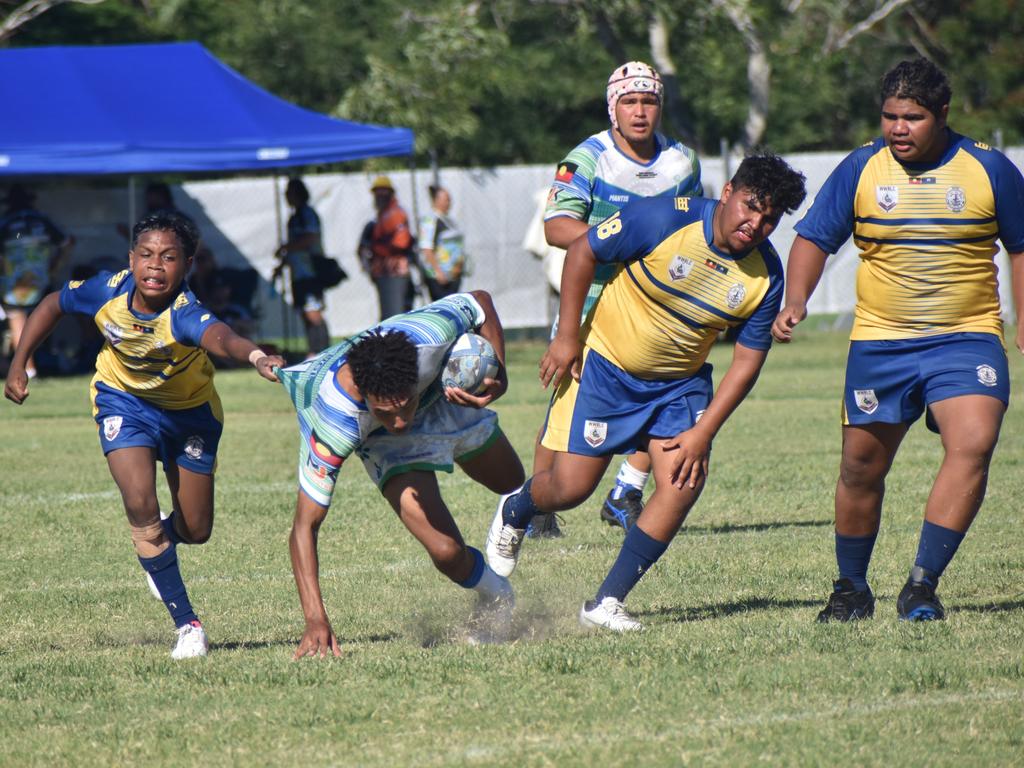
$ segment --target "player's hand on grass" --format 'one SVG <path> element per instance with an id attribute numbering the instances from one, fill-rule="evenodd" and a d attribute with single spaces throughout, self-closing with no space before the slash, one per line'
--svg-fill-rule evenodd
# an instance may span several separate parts
<path id="1" fill-rule="evenodd" d="M 574 379 L 578 381 L 580 377 L 579 361 L 580 355 L 580 345 L 577 338 L 555 335 L 539 364 L 539 375 L 541 384 L 545 389 L 550 384 L 557 387 L 565 374 L 570 373 Z"/>
<path id="2" fill-rule="evenodd" d="M 307 621 L 305 631 L 293 658 L 295 660 L 305 657 L 324 658 L 330 655 L 337 657 L 341 656 L 339 644 L 335 634 L 329 622 L 324 620 Z"/>
<path id="3" fill-rule="evenodd" d="M 287 364 L 285 360 L 281 355 L 268 355 L 258 360 L 255 367 L 260 376 L 270 381 L 275 382 L 279 381 L 274 368 L 284 368 Z"/>
<path id="4" fill-rule="evenodd" d="M 1016 337 L 1015 341 L 1015 345 L 1019 352 L 1024 353 L 1024 324 L 1019 323 L 1017 329 Z"/>
<path id="5" fill-rule="evenodd" d="M 17 404 L 22 404 L 29 394 L 28 385 L 28 377 L 23 367 L 18 367 L 12 366 L 8 372 L 4 388 L 4 396 L 8 399 Z"/>
<path id="6" fill-rule="evenodd" d="M 787 343 L 791 341 L 793 328 L 807 317 L 806 305 L 786 305 L 778 314 L 772 325 L 771 332 L 774 339 L 779 342 L 783 343 Z"/>
<path id="7" fill-rule="evenodd" d="M 670 480 L 674 486 L 680 489 L 687 487 L 694 489 L 708 476 L 711 445 L 711 440 L 695 429 L 690 429 L 662 442 L 662 450 L 673 451 L 670 466 Z"/>

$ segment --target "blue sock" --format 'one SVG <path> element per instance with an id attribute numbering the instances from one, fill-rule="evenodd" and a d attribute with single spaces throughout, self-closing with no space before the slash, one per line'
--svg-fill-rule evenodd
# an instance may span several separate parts
<path id="1" fill-rule="evenodd" d="M 931 585 L 934 587 L 955 554 L 966 533 L 960 532 L 941 526 L 937 525 L 925 520 L 923 523 L 915 565 L 924 569 L 934 575 L 935 583 Z"/>
<path id="2" fill-rule="evenodd" d="M 652 565 L 658 560 L 668 547 L 668 543 L 657 541 L 640 529 L 639 525 L 634 525 L 627 533 L 617 558 L 597 593 L 596 598 L 598 602 L 609 595 L 623 602 L 628 594 Z"/>
<path id="3" fill-rule="evenodd" d="M 476 586 L 479 582 L 483 574 L 485 566 L 485 561 L 483 555 L 478 549 L 471 547 L 466 547 L 472 555 L 474 559 L 474 566 L 472 572 L 465 580 L 458 582 L 459 586 L 470 589 Z"/>
<path id="4" fill-rule="evenodd" d="M 866 536 L 846 536 L 835 533 L 835 551 L 840 577 L 851 579 L 856 590 L 861 591 L 868 590 L 867 573 L 878 531 Z"/>
<path id="5" fill-rule="evenodd" d="M 183 542 L 183 540 L 174 528 L 174 515 L 173 511 L 169 517 L 160 521 L 166 535 L 173 545 L 176 545 Z"/>
<path id="6" fill-rule="evenodd" d="M 175 547 L 171 546 L 152 559 L 139 557 L 139 562 L 152 578 L 168 611 L 175 623 L 176 628 L 198 620 L 192 608 L 179 570 Z"/>
<path id="7" fill-rule="evenodd" d="M 503 523 L 518 529 L 525 529 L 532 518 L 540 511 L 535 504 L 530 493 L 533 477 L 527 480 L 518 493 L 506 499 L 502 512 Z"/>

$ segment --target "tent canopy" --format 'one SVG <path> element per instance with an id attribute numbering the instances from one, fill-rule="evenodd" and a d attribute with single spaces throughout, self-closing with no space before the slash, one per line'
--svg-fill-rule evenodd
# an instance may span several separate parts
<path id="1" fill-rule="evenodd" d="M 0 175 L 13 176 L 65 174 L 83 175 L 254 170 L 345 161 L 369 157 L 412 154 L 414 134 L 409 129 L 367 125 L 330 118 L 285 102 L 243 78 L 195 42 L 116 46 L 14 48 L 0 51 Z"/>

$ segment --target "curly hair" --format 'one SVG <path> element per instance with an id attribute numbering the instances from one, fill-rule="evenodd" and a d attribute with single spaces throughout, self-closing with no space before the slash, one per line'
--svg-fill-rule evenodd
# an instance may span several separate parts
<path id="1" fill-rule="evenodd" d="M 192 258 L 197 250 L 200 237 L 198 230 L 193 222 L 185 216 L 169 211 L 159 211 L 144 217 L 136 223 L 132 230 L 131 248 L 134 250 L 137 246 L 139 238 L 143 233 L 151 231 L 169 231 L 174 233 L 178 239 L 186 258 Z"/>
<path id="2" fill-rule="evenodd" d="M 770 152 L 763 151 L 744 158 L 730 182 L 734 189 L 742 187 L 752 192 L 762 206 L 767 201 L 775 208 L 787 213 L 791 212 L 800 206 L 806 195 L 805 176 L 792 168 L 780 157 Z"/>
<path id="3" fill-rule="evenodd" d="M 882 78 L 880 93 L 880 103 L 884 103 L 889 98 L 905 99 L 913 101 L 929 110 L 934 115 L 939 115 L 943 107 L 950 103 L 952 92 L 948 79 L 943 70 L 926 58 L 919 57 L 912 60 L 904 60 L 888 71 Z"/>
<path id="4" fill-rule="evenodd" d="M 361 393 L 383 398 L 408 396 L 415 389 L 419 378 L 417 349 L 409 337 L 402 331 L 383 332 L 377 328 L 366 332 L 348 351 L 347 360 L 354 381 Z"/>

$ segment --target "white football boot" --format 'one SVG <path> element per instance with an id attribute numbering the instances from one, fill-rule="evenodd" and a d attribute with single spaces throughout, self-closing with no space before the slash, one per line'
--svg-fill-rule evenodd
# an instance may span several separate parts
<path id="1" fill-rule="evenodd" d="M 516 567 L 526 529 L 518 529 L 503 523 L 503 507 L 508 498 L 518 492 L 518 490 L 501 496 L 497 505 L 497 509 L 488 532 L 485 549 L 488 563 L 497 575 L 507 578 L 512 574 Z"/>
<path id="2" fill-rule="evenodd" d="M 177 629 L 178 640 L 175 647 L 171 653 L 172 658 L 176 660 L 206 656 L 208 652 L 208 641 L 204 629 L 200 624 L 189 623 Z"/>
<path id="3" fill-rule="evenodd" d="M 579 623 L 586 628 L 603 628 L 618 632 L 627 632 L 643 630 L 643 625 L 634 619 L 626 612 L 624 604 L 612 596 L 608 596 L 599 601 L 586 601 L 581 608 L 579 615 Z"/>

